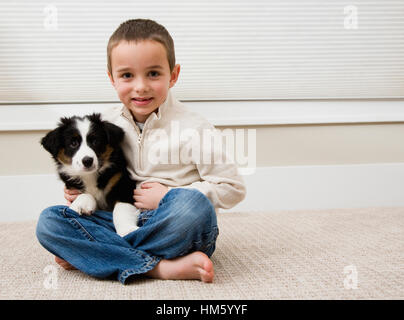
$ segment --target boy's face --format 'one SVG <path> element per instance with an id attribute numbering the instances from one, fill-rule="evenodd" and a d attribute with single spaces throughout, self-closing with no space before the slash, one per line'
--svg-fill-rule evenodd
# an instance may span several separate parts
<path id="1" fill-rule="evenodd" d="M 139 122 L 144 122 L 152 112 L 158 109 L 161 104 L 166 100 L 169 88 L 173 87 L 178 78 L 180 68 L 179 64 L 175 66 L 173 72 L 170 72 L 166 51 L 163 45 L 157 41 L 149 40 L 134 42 L 121 41 L 111 52 L 111 60 L 112 76 L 108 71 L 108 75 L 112 84 L 116 90 L 121 101 L 131 112 L 135 120 Z"/>

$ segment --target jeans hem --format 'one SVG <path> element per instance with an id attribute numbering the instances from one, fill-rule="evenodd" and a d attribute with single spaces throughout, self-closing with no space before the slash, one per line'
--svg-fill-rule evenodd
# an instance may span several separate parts
<path id="1" fill-rule="evenodd" d="M 119 274 L 118 279 L 122 284 L 125 284 L 126 280 L 131 276 L 137 274 L 142 274 L 147 272 L 151 270 L 160 262 L 161 258 L 154 256 L 155 257 L 150 257 L 150 260 L 145 263 L 144 265 L 139 268 L 135 269 L 129 269 L 125 270 Z"/>

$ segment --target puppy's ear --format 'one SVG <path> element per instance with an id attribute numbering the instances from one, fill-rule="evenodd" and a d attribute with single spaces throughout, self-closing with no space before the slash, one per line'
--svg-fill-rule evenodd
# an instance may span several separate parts
<path id="1" fill-rule="evenodd" d="M 57 128 L 49 132 L 46 136 L 41 139 L 41 143 L 44 148 L 50 153 L 54 156 L 56 157 L 59 150 L 62 146 L 63 145 L 62 140 L 62 133 L 65 128 L 73 123 L 74 119 L 74 117 L 62 117 L 59 122 Z"/>
<path id="2" fill-rule="evenodd" d="M 105 121 L 104 122 L 104 126 L 106 130 L 109 144 L 112 146 L 120 146 L 118 145 L 122 142 L 124 135 L 124 131 L 120 127 L 113 124 L 109 122 Z"/>
<path id="3" fill-rule="evenodd" d="M 62 129 L 63 128 L 59 127 L 49 132 L 46 136 L 41 139 L 41 145 L 50 153 L 54 156 L 56 156 L 59 151 L 61 144 L 60 140 L 61 138 Z"/>
<path id="4" fill-rule="evenodd" d="M 97 124 L 101 124 L 102 123 L 101 114 L 99 113 L 93 113 L 93 114 L 86 116 L 90 121 Z"/>
<path id="5" fill-rule="evenodd" d="M 62 117 L 60 120 L 59 124 L 57 125 L 60 127 L 66 127 L 72 124 L 75 118 L 78 118 L 76 117 Z"/>

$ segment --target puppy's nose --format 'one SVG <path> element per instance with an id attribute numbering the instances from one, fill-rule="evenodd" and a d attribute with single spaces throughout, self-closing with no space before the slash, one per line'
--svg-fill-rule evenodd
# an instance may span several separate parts
<path id="1" fill-rule="evenodd" d="M 82 161 L 83 165 L 87 168 L 90 168 L 92 166 L 93 162 L 93 158 L 87 156 L 83 158 Z"/>

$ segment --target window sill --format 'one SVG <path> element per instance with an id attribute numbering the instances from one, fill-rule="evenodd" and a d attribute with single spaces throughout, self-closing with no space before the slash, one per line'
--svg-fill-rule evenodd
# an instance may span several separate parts
<path id="1" fill-rule="evenodd" d="M 199 113 L 209 120 L 214 126 L 246 126 L 269 125 L 319 124 L 354 123 L 395 122 L 404 122 L 404 99 L 378 100 L 281 100 L 259 101 L 188 101 L 184 102 L 190 109 Z M 117 103 L 43 104 L 18 104 L 0 105 L 0 131 L 17 131 L 48 130 L 54 128 L 61 116 L 82 115 L 94 112 L 100 112 L 112 106 L 121 104 Z"/>

